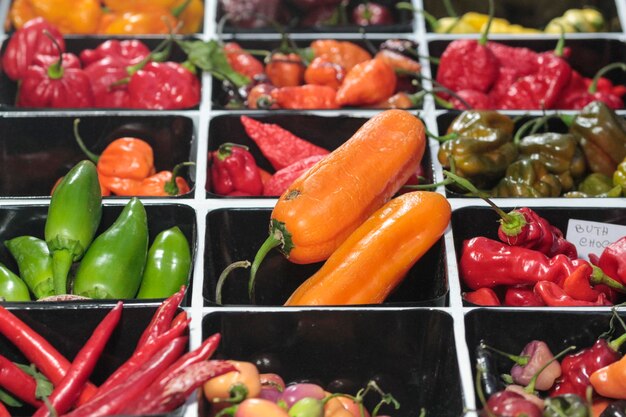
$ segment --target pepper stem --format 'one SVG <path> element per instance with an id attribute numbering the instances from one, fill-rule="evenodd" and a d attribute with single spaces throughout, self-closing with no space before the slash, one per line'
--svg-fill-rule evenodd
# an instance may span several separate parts
<path id="1" fill-rule="evenodd" d="M 247 146 L 235 143 L 227 142 L 220 145 L 217 151 L 217 155 L 216 155 L 219 160 L 222 161 L 231 156 L 233 147 L 238 147 L 243 149 L 247 151 L 249 149 Z"/>
<path id="2" fill-rule="evenodd" d="M 67 294 L 67 277 L 73 261 L 73 255 L 68 249 L 61 249 L 53 251 L 53 261 L 52 265 L 54 293 L 57 295 Z"/>
<path id="3" fill-rule="evenodd" d="M 87 148 L 79 133 L 78 126 L 80 122 L 78 118 L 74 120 L 73 126 L 74 136 L 79 146 L 85 155 L 92 161 L 97 164 L 100 156 L 92 152 Z"/>
<path id="4" fill-rule="evenodd" d="M 268 237 L 259 249 L 255 257 L 251 266 L 250 276 L 248 286 L 248 294 L 251 301 L 255 300 L 254 299 L 254 292 L 256 275 L 259 267 L 261 263 L 269 252 L 272 249 L 279 246 L 284 244 L 282 235 L 277 231 L 268 236 Z"/>
<path id="5" fill-rule="evenodd" d="M 57 80 L 62 78 L 64 74 L 64 70 L 62 64 L 63 55 L 63 51 L 57 40 L 54 37 L 47 29 L 44 29 L 43 33 L 51 40 L 57 50 L 59 55 L 59 59 L 49 66 L 47 70 L 47 74 L 50 79 Z"/>
<path id="6" fill-rule="evenodd" d="M 567 353 L 571 351 L 576 349 L 576 346 L 570 346 L 565 349 L 554 356 L 551 360 L 547 362 L 534 374 L 529 383 L 525 388 L 524 391 L 528 393 L 534 393 L 535 389 L 535 386 L 539 376 L 550 364 L 559 359 Z"/>
<path id="7" fill-rule="evenodd" d="M 246 260 L 242 261 L 237 261 L 232 263 L 225 268 L 220 275 L 217 282 L 216 287 L 216 303 L 222 305 L 222 291 L 223 285 L 228 276 L 234 269 L 241 268 L 247 268 L 251 265 L 249 261 Z"/>
<path id="8" fill-rule="evenodd" d="M 179 194 L 179 189 L 175 179 L 179 176 L 178 174 L 182 168 L 189 166 L 193 166 L 196 164 L 193 162 L 183 162 L 176 165 L 173 170 L 171 179 L 166 183 L 165 182 L 164 188 L 165 192 L 169 195 L 174 196 Z"/>
<path id="9" fill-rule="evenodd" d="M 175 17 L 178 18 L 187 8 L 191 2 L 191 0 L 186 0 L 186 1 L 179 5 L 175 7 L 171 10 L 171 14 Z"/>
<path id="10" fill-rule="evenodd" d="M 483 46 L 487 44 L 488 40 L 488 36 L 491 26 L 495 13 L 495 4 L 494 0 L 489 0 L 489 15 L 487 23 L 485 28 L 478 43 Z"/>
<path id="11" fill-rule="evenodd" d="M 413 12 L 422 14 L 422 15 L 431 27 L 433 31 L 437 31 L 440 24 L 437 18 L 433 15 L 425 10 L 423 10 L 416 8 L 409 2 L 400 2 L 395 4 L 398 10 L 408 10 Z"/>
<path id="12" fill-rule="evenodd" d="M 523 366 L 527 365 L 530 359 L 530 356 L 524 355 L 515 355 L 507 353 L 492 347 L 485 344 L 482 344 L 485 348 L 509 359 L 521 366 Z"/>
<path id="13" fill-rule="evenodd" d="M 449 17 L 458 17 L 458 15 L 455 9 L 450 0 L 443 0 L 444 6 Z"/>
<path id="14" fill-rule="evenodd" d="M 491 410 L 487 405 L 487 400 L 484 393 L 481 382 L 481 379 L 484 372 L 477 362 L 476 367 L 476 375 L 474 383 L 475 383 L 475 387 L 479 400 L 483 406 L 483 408 L 486 412 L 488 417 L 497 417 Z"/>
<path id="15" fill-rule="evenodd" d="M 593 270 L 590 276 L 590 283 L 595 285 L 599 284 L 603 284 L 621 293 L 626 294 L 626 287 L 622 284 L 609 276 L 602 271 L 602 269 L 594 265 L 591 265 Z"/>
<path id="16" fill-rule="evenodd" d="M 610 348 L 617 352 L 620 348 L 626 341 L 626 332 L 619 337 L 609 342 L 608 344 Z"/>
<path id="17" fill-rule="evenodd" d="M 616 62 L 607 65 L 599 70 L 593 78 L 593 80 L 588 89 L 589 93 L 593 94 L 597 92 L 597 85 L 600 78 L 604 76 L 608 72 L 614 69 L 621 69 L 622 71 L 626 71 L 626 63 Z"/>
<path id="18" fill-rule="evenodd" d="M 559 117 L 564 124 L 568 127 L 570 127 L 573 123 L 576 117 L 576 115 L 574 114 L 560 114 Z"/>

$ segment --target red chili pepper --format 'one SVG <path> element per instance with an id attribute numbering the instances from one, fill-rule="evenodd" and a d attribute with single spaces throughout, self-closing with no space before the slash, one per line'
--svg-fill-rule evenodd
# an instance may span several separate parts
<path id="1" fill-rule="evenodd" d="M 609 276 L 623 283 L 626 283 L 626 236 L 625 236 L 610 244 L 605 248 L 596 262 L 593 262 Z"/>
<path id="2" fill-rule="evenodd" d="M 4 336 L 19 349 L 29 362 L 33 363 L 55 386 L 61 383 L 68 371 L 71 365 L 69 361 L 64 357 L 45 339 L 4 307 L 0 306 L 0 333 Z M 85 400 L 95 393 L 96 388 L 93 384 L 87 383 L 81 395 L 81 401 Z"/>
<path id="3" fill-rule="evenodd" d="M 187 337 L 179 337 L 162 349 L 143 365 L 135 372 L 105 393 L 94 398 L 90 401 L 66 414 L 65 417 L 99 417 L 117 414 L 130 403 L 136 400 L 145 389 L 166 369 L 180 356 L 187 344 Z"/>
<path id="4" fill-rule="evenodd" d="M 537 296 L 531 287 L 525 286 L 516 286 L 512 287 L 508 287 L 506 290 L 503 304 L 507 306 L 524 307 L 545 306 L 545 304 L 541 298 Z"/>
<path id="5" fill-rule="evenodd" d="M 148 325 L 140 337 L 135 350 L 139 349 L 147 343 L 163 333 L 172 326 L 172 321 L 184 297 L 186 289 L 186 286 L 182 286 L 180 290 L 163 301 L 157 309 Z"/>
<path id="6" fill-rule="evenodd" d="M 149 48 L 139 40 L 133 39 L 131 40 L 108 40 L 102 43 L 93 49 L 85 49 L 80 52 L 80 59 L 83 64 L 83 67 L 87 67 L 96 62 L 106 58 L 111 62 L 115 61 L 125 66 L 129 66 L 137 64 L 146 58 L 151 52 Z"/>
<path id="7" fill-rule="evenodd" d="M 270 93 L 271 99 L 271 103 L 282 109 L 337 109 L 340 107 L 336 99 L 336 91 L 332 88 L 327 86 L 306 84 L 301 86 L 289 87 L 285 87 L 273 89 Z"/>
<path id="8" fill-rule="evenodd" d="M 272 91 L 276 89 L 276 87 L 270 84 L 266 83 L 259 83 L 250 89 L 246 98 L 246 104 L 248 108 L 253 109 L 275 109 L 279 107 L 274 101 L 271 95 Z"/>
<path id="9" fill-rule="evenodd" d="M 276 124 L 260 122 L 247 116 L 241 116 L 240 119 L 248 136 L 257 144 L 263 154 L 277 171 L 284 168 L 302 159 L 315 155 L 327 155 L 329 151 L 295 135 L 289 131 Z"/>
<path id="10" fill-rule="evenodd" d="M 34 58 L 39 55 L 58 55 L 58 50 L 53 41 L 50 37 L 44 34 L 46 30 L 58 44 L 63 53 L 65 50 L 65 42 L 63 36 L 57 28 L 41 17 L 30 20 L 20 29 L 15 32 L 9 39 L 6 48 L 2 57 L 2 68 L 4 72 L 10 79 L 15 81 L 23 78 L 28 68 L 32 63 Z"/>
<path id="11" fill-rule="evenodd" d="M 275 172 L 269 180 L 264 184 L 263 191 L 263 195 L 268 196 L 281 196 L 289 186 L 294 181 L 313 166 L 323 159 L 326 155 L 311 155 Z"/>
<path id="12" fill-rule="evenodd" d="M 590 286 L 589 278 L 592 272 L 592 267 L 588 264 L 582 264 L 572 272 L 572 274 L 565 279 L 562 286 L 565 293 L 576 300 L 595 302 L 598 298 L 601 292 L 594 289 Z"/>
<path id="13" fill-rule="evenodd" d="M 603 338 L 597 339 L 593 345 L 570 355 L 565 356 L 561 362 L 562 375 L 557 380 L 554 386 L 549 393 L 551 397 L 570 393 L 578 395 L 582 398 L 586 398 L 586 391 L 588 386 L 590 386 L 589 378 L 592 373 L 619 360 L 623 356 L 619 353 L 619 349 L 626 339 L 626 333 L 610 342 Z"/>
<path id="14" fill-rule="evenodd" d="M 277 87 L 292 87 L 302 85 L 304 81 L 305 66 L 300 56 L 295 53 L 282 53 L 278 52 L 271 55 L 269 60 L 265 66 L 265 72 L 271 84 Z"/>
<path id="15" fill-rule="evenodd" d="M 517 69 L 512 67 L 506 66 L 501 66 L 498 76 L 496 79 L 489 92 L 488 95 L 492 103 L 500 103 L 506 95 L 509 89 L 519 77 Z M 512 49 L 519 49 L 517 48 L 509 48 Z"/>
<path id="16" fill-rule="evenodd" d="M 253 156 L 246 146 L 230 143 L 224 143 L 215 151 L 211 152 L 210 181 L 213 192 L 219 195 L 229 195 L 234 192 L 238 192 L 245 195 L 258 196 L 262 194 L 263 190 L 263 185 L 258 167 Z"/>
<path id="17" fill-rule="evenodd" d="M 500 72 L 504 69 L 512 70 L 516 78 L 536 73 L 538 68 L 538 60 L 539 54 L 531 49 L 523 47 L 516 47 L 510 46 L 497 42 L 488 42 L 487 46 L 497 59 L 499 64 Z"/>
<path id="18" fill-rule="evenodd" d="M 490 288 L 480 288 L 474 291 L 468 292 L 463 294 L 463 298 L 467 301 L 476 305 L 485 306 L 497 306 L 501 305 L 500 301 L 496 293 Z"/>
<path id="19" fill-rule="evenodd" d="M 567 294 L 562 287 L 555 283 L 550 281 L 540 281 L 535 284 L 534 289 L 535 293 L 542 299 L 547 306 L 558 307 L 590 306 L 606 306 L 611 304 L 607 299 L 605 293 L 599 293 L 597 297 L 594 301 L 586 301 L 574 299 Z"/>
<path id="20" fill-rule="evenodd" d="M 105 317 L 95 329 L 90 337 L 77 354 L 74 360 L 62 382 L 55 387 L 52 393 L 48 398 L 49 404 L 43 405 L 36 411 L 33 417 L 47 417 L 51 415 L 50 406 L 55 410 L 55 416 L 62 415 L 70 409 L 75 403 L 78 398 L 83 387 L 96 365 L 111 335 L 115 329 L 120 319 L 123 307 L 123 303 L 120 300 L 116 305 Z"/>
<path id="21" fill-rule="evenodd" d="M 620 85 L 615 87 L 610 80 L 602 77 L 606 72 L 616 69 L 626 70 L 626 64 L 622 63 L 613 63 L 601 68 L 592 79 L 583 77 L 575 71 L 572 72 L 572 78 L 566 87 L 559 102 L 561 108 L 576 109 L 581 109 L 593 101 L 602 101 L 609 107 L 615 109 L 619 109 L 624 107 L 624 103 L 621 97 L 626 91 L 626 87 Z"/>
<path id="22" fill-rule="evenodd" d="M 36 398 L 36 390 L 37 384 L 34 378 L 26 373 L 15 364 L 4 356 L 0 355 L 0 388 L 1 388 L 12 394 L 17 398 L 38 408 L 44 404 Z"/>
<path id="23" fill-rule="evenodd" d="M 265 70 L 263 63 L 257 59 L 251 54 L 242 49 L 240 45 L 235 42 L 228 42 L 224 44 L 223 49 L 229 64 L 234 70 L 252 79 L 254 79 L 264 74 Z"/>
<path id="24" fill-rule="evenodd" d="M 196 106 L 200 100 L 200 82 L 194 74 L 182 65 L 175 62 L 151 62 L 131 76 L 128 84 L 129 104 L 131 108 L 144 109 L 184 109 Z"/>

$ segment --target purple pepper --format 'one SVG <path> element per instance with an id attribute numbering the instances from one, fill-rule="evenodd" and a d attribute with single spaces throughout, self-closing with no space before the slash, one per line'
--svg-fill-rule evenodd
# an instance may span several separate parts
<path id="1" fill-rule="evenodd" d="M 545 342 L 536 340 L 533 340 L 526 345 L 519 356 L 517 362 L 511 369 L 511 375 L 514 382 L 520 385 L 528 385 L 535 374 L 545 365 L 550 361 L 554 359 L 554 356 Z M 535 389 L 540 390 L 547 390 L 551 388 L 556 380 L 561 374 L 561 367 L 558 361 L 553 361 L 538 375 L 535 385 Z"/>

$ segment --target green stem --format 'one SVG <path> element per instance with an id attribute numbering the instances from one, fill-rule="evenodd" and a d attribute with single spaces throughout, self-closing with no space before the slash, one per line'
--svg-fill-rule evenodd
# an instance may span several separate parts
<path id="1" fill-rule="evenodd" d="M 458 17 L 458 15 L 452 4 L 450 0 L 444 0 L 444 6 L 449 17 Z"/>
<path id="2" fill-rule="evenodd" d="M 595 285 L 599 284 L 603 284 L 623 294 L 626 293 L 626 287 L 622 284 L 604 273 L 598 266 L 592 265 L 593 270 L 590 279 L 590 283 Z"/>
<path id="3" fill-rule="evenodd" d="M 479 42 L 480 45 L 486 45 L 488 41 L 488 36 L 494 16 L 495 12 L 495 4 L 494 0 L 489 0 L 489 16 L 485 29 L 482 34 L 480 39 Z"/>
<path id="4" fill-rule="evenodd" d="M 535 386 L 539 376 L 550 364 L 559 359 L 567 353 L 571 351 L 576 349 L 576 346 L 570 346 L 565 349 L 556 355 L 549 361 L 542 366 L 533 376 L 531 380 L 524 390 L 527 393 L 531 393 L 531 394 L 535 392 Z"/>
<path id="5" fill-rule="evenodd" d="M 515 355 L 507 353 L 492 347 L 485 344 L 482 344 L 485 348 L 494 352 L 509 359 L 517 364 L 521 366 L 523 366 L 527 365 L 530 359 L 530 356 L 522 355 Z"/>
<path id="6" fill-rule="evenodd" d="M 73 262 L 73 255 L 69 250 L 65 249 L 53 251 L 53 262 L 52 266 L 53 272 L 53 283 L 55 295 L 67 294 L 67 278 Z"/>
<path id="7" fill-rule="evenodd" d="M 78 130 L 78 126 L 80 122 L 80 119 L 76 118 L 73 125 L 74 135 L 75 139 L 83 152 L 91 161 L 97 164 L 100 156 L 90 151 L 86 146 L 80 135 Z"/>
<path id="8" fill-rule="evenodd" d="M 438 19 L 434 16 L 425 10 L 421 10 L 416 8 L 409 2 L 400 2 L 396 3 L 397 10 L 408 10 L 414 12 L 412 13 L 417 13 L 422 14 L 425 19 L 431 27 L 433 31 L 436 31 L 440 25 Z"/>
<path id="9" fill-rule="evenodd" d="M 185 2 L 178 6 L 177 6 L 171 10 L 171 14 L 175 17 L 178 18 L 189 5 L 191 2 L 191 0 L 186 0 Z"/>
<path id="10" fill-rule="evenodd" d="M 609 347 L 616 352 L 620 349 L 620 348 L 626 341 L 626 332 L 619 337 L 609 342 Z"/>
<path id="11" fill-rule="evenodd" d="M 594 77 L 592 82 L 589 87 L 588 92 L 592 94 L 597 93 L 597 85 L 600 78 L 604 76 L 608 72 L 614 69 L 621 69 L 622 71 L 626 71 L 626 63 L 617 62 L 608 65 L 602 68 L 598 71 Z"/>
<path id="12" fill-rule="evenodd" d="M 487 400 L 484 393 L 481 382 L 481 376 L 483 375 L 483 371 L 477 363 L 476 368 L 476 375 L 474 383 L 476 387 L 475 387 L 478 398 L 487 414 L 488 417 L 497 417 L 491 410 L 487 405 Z"/>
<path id="13" fill-rule="evenodd" d="M 175 179 L 179 176 L 179 172 L 185 167 L 193 166 L 196 164 L 193 162 L 183 162 L 176 165 L 172 171 L 172 176 L 170 180 L 166 184 L 165 182 L 164 188 L 165 192 L 169 195 L 174 196 L 179 194 L 179 189 Z"/>
<path id="14" fill-rule="evenodd" d="M 63 51 L 57 40 L 54 37 L 47 29 L 44 29 L 43 33 L 51 40 L 57 50 L 59 56 L 58 60 L 48 67 L 47 72 L 48 77 L 53 80 L 57 80 L 62 78 L 64 74 L 64 69 L 62 65 Z"/>
<path id="15" fill-rule="evenodd" d="M 558 41 L 556 46 L 554 50 L 554 55 L 558 57 L 562 57 L 564 52 L 565 40 L 565 31 L 562 25 L 559 24 L 559 25 L 561 29 L 561 33 Z"/>
<path id="16" fill-rule="evenodd" d="M 574 114 L 560 114 L 559 117 L 564 124 L 568 127 L 570 127 L 573 123 L 576 118 L 576 115 Z"/>
<path id="17" fill-rule="evenodd" d="M 269 235 L 256 254 L 251 267 L 250 276 L 248 286 L 248 293 L 250 300 L 254 300 L 254 289 L 256 276 L 259 266 L 270 250 L 279 246 L 283 243 L 282 238 L 278 237 L 275 233 Z"/>

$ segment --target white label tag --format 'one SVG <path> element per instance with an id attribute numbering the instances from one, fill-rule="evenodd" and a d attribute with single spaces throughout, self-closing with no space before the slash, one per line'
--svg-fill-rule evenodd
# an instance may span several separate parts
<path id="1" fill-rule="evenodd" d="M 606 246 L 618 240 L 626 235 L 626 226 L 607 223 L 589 221 L 574 219 L 569 219 L 566 235 L 566 239 L 571 242 L 576 246 L 579 258 L 588 259 L 589 254 L 600 255 Z"/>

